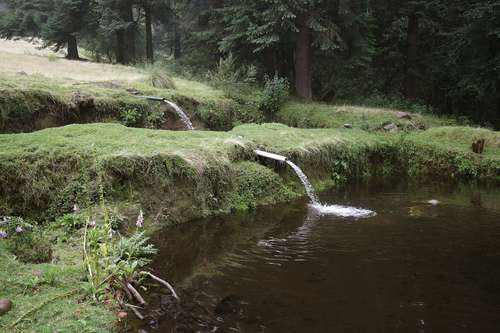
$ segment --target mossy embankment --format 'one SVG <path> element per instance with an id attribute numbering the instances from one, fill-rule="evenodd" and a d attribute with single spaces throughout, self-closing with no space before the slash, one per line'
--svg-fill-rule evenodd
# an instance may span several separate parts
<path id="1" fill-rule="evenodd" d="M 118 122 L 134 127 L 165 129 L 174 129 L 182 127 L 176 115 L 159 103 L 146 101 L 142 96 L 158 96 L 166 98 L 180 105 L 191 117 L 197 128 L 206 128 L 218 130 L 228 130 L 238 121 L 252 121 L 256 120 L 252 113 L 255 109 L 252 99 L 236 99 L 228 97 L 225 93 L 202 83 L 176 78 L 172 78 L 173 86 L 168 88 L 155 88 L 147 80 L 148 72 L 137 70 L 145 76 L 142 81 L 120 81 L 116 80 L 97 82 L 70 81 L 48 78 L 42 75 L 0 74 L 0 133 L 9 133 L 28 132 L 71 124 L 78 124 L 104 122 Z M 256 117 L 260 117 L 258 110 Z"/>
<path id="2" fill-rule="evenodd" d="M 158 96 L 166 98 L 180 105 L 192 119 L 197 129 L 229 130 L 238 125 L 246 123 L 260 123 L 271 120 L 260 109 L 261 93 L 258 88 L 248 89 L 243 92 L 234 89 L 226 90 L 214 88 L 200 82 L 172 77 L 172 87 L 155 88 L 147 78 L 152 75 L 145 70 L 129 69 L 143 75 L 143 79 L 136 81 L 123 81 L 117 80 L 90 82 L 49 78 L 39 74 L 28 75 L 0 73 L 0 133 L 30 132 L 43 129 L 73 124 L 108 122 L 121 123 L 131 127 L 162 129 L 180 129 L 183 125 L 172 111 L 157 102 L 149 102 L 140 96 Z M 271 119 L 293 127 L 308 128 L 342 128 L 346 124 L 367 131 L 381 130 L 385 123 L 394 123 L 401 129 L 414 130 L 446 125 L 456 125 L 455 121 L 430 114 L 411 113 L 402 118 L 397 110 L 380 109 L 345 105 L 333 105 L 321 103 L 306 103 L 298 101 L 290 101 Z"/>
<path id="3" fill-rule="evenodd" d="M 445 179 L 481 179 L 487 181 L 497 181 L 500 174 L 500 149 L 498 132 L 463 127 L 444 127 L 421 132 L 392 135 L 345 129 L 294 129 L 281 124 L 241 125 L 228 132 L 178 132 L 129 128 L 115 124 L 91 124 L 87 125 L 73 125 L 26 134 L 0 135 L 0 215 L 18 215 L 49 219 L 68 211 L 77 203 L 83 206 L 96 204 L 98 188 L 102 185 L 108 200 L 117 203 L 129 202 L 142 207 L 161 221 L 177 223 L 215 213 L 250 207 L 260 204 L 287 200 L 303 194 L 303 190 L 290 169 L 262 160 L 263 165 L 257 163 L 253 150 L 259 148 L 287 155 L 301 166 L 319 188 L 372 175 L 406 175 Z M 473 137 L 486 138 L 486 150 L 483 155 L 473 154 L 468 147 Z"/>

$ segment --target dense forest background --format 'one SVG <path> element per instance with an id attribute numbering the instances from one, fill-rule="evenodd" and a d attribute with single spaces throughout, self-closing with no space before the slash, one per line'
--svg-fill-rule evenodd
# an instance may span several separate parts
<path id="1" fill-rule="evenodd" d="M 463 117 L 486 126 L 500 127 L 500 0 L 431 0 L 427 1 L 391 0 L 86 0 L 2 0 L 0 4 L 0 36 L 4 38 L 41 38 L 45 47 L 66 50 L 68 59 L 87 58 L 94 61 L 128 64 L 156 62 L 192 76 L 204 77 L 218 75 L 229 81 L 258 84 L 275 75 L 286 78 L 291 82 L 298 97 L 333 102 L 379 103 L 383 100 L 393 100 L 424 105 L 429 111 Z"/>

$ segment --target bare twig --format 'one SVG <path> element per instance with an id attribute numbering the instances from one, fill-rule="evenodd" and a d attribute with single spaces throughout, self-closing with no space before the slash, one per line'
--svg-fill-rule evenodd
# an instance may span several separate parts
<path id="1" fill-rule="evenodd" d="M 150 276 L 153 280 L 154 280 L 167 287 L 171 292 L 174 297 L 179 301 L 180 301 L 180 298 L 179 298 L 171 284 L 164 280 L 156 276 L 149 272 L 144 271 L 140 273 Z"/>
<path id="2" fill-rule="evenodd" d="M 127 282 L 126 285 L 127 288 L 133 295 L 141 305 L 144 305 L 146 303 L 144 299 L 140 294 L 131 284 Z"/>
<path id="3" fill-rule="evenodd" d="M 141 320 L 141 321 L 144 320 L 144 316 L 141 314 L 137 308 L 129 304 L 125 304 L 126 307 L 132 310 L 132 311 L 137 317 L 137 318 Z"/>

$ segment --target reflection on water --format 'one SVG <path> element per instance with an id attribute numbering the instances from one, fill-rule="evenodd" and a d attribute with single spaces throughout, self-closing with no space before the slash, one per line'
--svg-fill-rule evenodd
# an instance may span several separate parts
<path id="1" fill-rule="evenodd" d="M 174 279 L 191 301 L 183 306 L 183 315 L 168 313 L 161 317 L 154 331 L 149 326 L 147 331 L 168 332 L 212 331 L 223 332 L 500 332 L 500 206 L 499 191 L 480 191 L 482 202 L 477 206 L 477 190 L 466 189 L 426 188 L 421 189 L 353 187 L 341 193 L 328 193 L 320 195 L 323 202 L 336 202 L 348 206 L 363 207 L 378 212 L 365 219 L 321 214 L 307 206 L 305 201 L 263 209 L 251 214 L 232 216 L 196 222 L 167 231 L 155 240 L 161 250 L 153 266 L 159 275 Z M 431 204 L 428 200 L 438 200 L 439 204 Z M 153 304 L 158 295 L 152 295 Z"/>

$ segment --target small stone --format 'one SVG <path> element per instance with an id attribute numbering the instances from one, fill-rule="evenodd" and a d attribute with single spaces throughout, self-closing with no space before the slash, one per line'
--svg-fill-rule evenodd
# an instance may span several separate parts
<path id="1" fill-rule="evenodd" d="M 126 91 L 133 95 L 141 95 L 141 92 L 138 90 L 134 88 L 127 88 Z"/>
<path id="2" fill-rule="evenodd" d="M 396 114 L 399 119 L 404 119 L 411 120 L 412 118 L 411 114 L 410 114 L 406 112 L 397 112 L 397 114 Z"/>
<path id="3" fill-rule="evenodd" d="M 399 131 L 399 129 L 397 125 L 393 123 L 388 123 L 383 125 L 383 129 L 388 132 L 393 133 L 398 133 Z"/>
<path id="4" fill-rule="evenodd" d="M 4 315 L 12 309 L 12 301 L 11 301 L 7 299 L 1 299 L 0 302 L 0 316 Z"/>
<path id="5" fill-rule="evenodd" d="M 352 129 L 353 128 L 352 124 L 344 124 L 343 127 L 348 129 Z"/>
<path id="6" fill-rule="evenodd" d="M 435 199 L 434 199 L 430 200 L 427 202 L 432 205 L 437 205 L 441 203 L 437 200 Z"/>
<path id="7" fill-rule="evenodd" d="M 128 313 L 123 311 L 122 311 L 117 314 L 118 318 L 122 320 L 122 319 L 126 319 L 128 317 Z"/>

